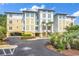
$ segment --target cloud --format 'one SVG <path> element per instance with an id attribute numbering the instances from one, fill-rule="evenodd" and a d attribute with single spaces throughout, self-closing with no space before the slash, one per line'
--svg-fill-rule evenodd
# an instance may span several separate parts
<path id="1" fill-rule="evenodd" d="M 45 8 L 45 5 L 41 5 L 40 7 L 36 5 L 33 5 L 31 9 L 41 9 Z"/>
<path id="2" fill-rule="evenodd" d="M 38 10 L 36 9 L 44 9 L 45 7 L 45 5 L 37 6 L 38 5 L 33 5 L 31 9 L 31 10 L 36 11 Z"/>
<path id="3" fill-rule="evenodd" d="M 27 8 L 21 8 L 20 11 L 28 10 L 27 9 Z"/>
<path id="4" fill-rule="evenodd" d="M 35 5 L 33 5 L 31 9 L 38 9 L 41 8 Z"/>
<path id="5" fill-rule="evenodd" d="M 9 3 L 0 3 L 0 5 L 4 5 Z"/>
<path id="6" fill-rule="evenodd" d="M 44 9 L 45 7 L 45 5 L 37 6 L 38 5 L 34 5 L 30 8 L 28 9 L 35 11 L 38 9 Z M 27 10 L 27 8 L 21 8 L 20 11 Z"/>
<path id="7" fill-rule="evenodd" d="M 72 16 L 79 16 L 79 11 L 77 11 L 73 13 Z"/>

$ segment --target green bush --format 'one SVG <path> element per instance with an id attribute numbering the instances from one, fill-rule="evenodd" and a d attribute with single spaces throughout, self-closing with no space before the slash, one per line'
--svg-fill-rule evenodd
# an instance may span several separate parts
<path id="1" fill-rule="evenodd" d="M 22 36 L 33 36 L 30 34 L 22 34 Z"/>
<path id="2" fill-rule="evenodd" d="M 4 27 L 0 26 L 0 40 L 4 40 L 2 39 L 6 37 L 6 31 Z"/>
<path id="3" fill-rule="evenodd" d="M 71 43 L 71 48 L 74 49 L 78 49 L 79 51 L 79 40 L 77 39 L 78 40 L 73 40 Z"/>
<path id="4" fill-rule="evenodd" d="M 58 40 L 57 45 L 57 49 L 64 50 L 65 49 L 65 45 L 63 41 L 60 41 L 63 39 L 59 39 L 61 40 Z"/>
<path id="5" fill-rule="evenodd" d="M 60 33 L 53 33 L 53 34 L 49 36 L 49 38 L 51 42 L 52 45 L 53 43 L 53 46 L 59 50 L 69 49 L 73 48 L 71 49 L 79 49 L 79 39 L 78 41 L 79 35 L 79 26 L 72 26 L 65 29 L 68 30 L 61 35 Z M 75 40 L 76 39 L 78 40 Z"/>
<path id="6" fill-rule="evenodd" d="M 65 48 L 65 44 L 63 40 L 63 35 L 59 33 L 54 33 L 50 36 L 49 37 L 49 38 L 51 42 L 52 45 L 55 45 L 53 46 L 59 50 L 64 50 Z"/>
<path id="7" fill-rule="evenodd" d="M 54 33 L 51 36 L 49 36 L 49 39 L 50 39 L 51 43 L 54 47 L 57 48 L 58 50 L 71 49 L 72 48 L 72 49 L 79 49 L 79 40 L 78 39 L 75 40 L 76 37 L 76 34 L 74 32 L 73 33 L 70 33 L 70 32 L 65 32 L 65 33 L 63 33 L 62 35 L 58 33 Z M 74 34 L 73 33 L 74 33 Z"/>
<path id="8" fill-rule="evenodd" d="M 35 37 L 31 35 L 33 34 L 25 34 L 23 33 L 21 37 L 21 39 L 31 39 Z"/>
<path id="9" fill-rule="evenodd" d="M 21 39 L 29 39 L 36 38 L 34 36 L 21 36 Z"/>

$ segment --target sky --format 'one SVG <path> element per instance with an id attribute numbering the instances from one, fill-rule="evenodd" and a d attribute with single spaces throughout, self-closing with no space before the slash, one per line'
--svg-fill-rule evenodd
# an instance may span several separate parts
<path id="1" fill-rule="evenodd" d="M 66 13 L 70 15 L 76 16 L 75 24 L 79 24 L 79 3 L 0 3 L 0 14 L 5 14 L 3 13 L 8 11 L 12 12 L 10 11 L 15 12 L 21 12 L 23 10 L 29 9 L 33 9 L 38 8 L 36 9 L 41 8 L 51 9 L 55 10 L 56 13 Z"/>

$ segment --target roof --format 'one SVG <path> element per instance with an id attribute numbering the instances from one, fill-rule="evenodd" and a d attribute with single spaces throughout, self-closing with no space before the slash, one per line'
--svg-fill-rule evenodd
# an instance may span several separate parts
<path id="1" fill-rule="evenodd" d="M 75 16 L 67 15 L 67 17 L 73 18 L 77 18 Z"/>
<path id="2" fill-rule="evenodd" d="M 26 10 L 22 12 L 29 12 L 36 13 L 38 11 L 30 10 Z"/>
<path id="3" fill-rule="evenodd" d="M 23 14 L 20 12 L 4 12 L 7 14 Z"/>
<path id="4" fill-rule="evenodd" d="M 39 10 L 46 11 L 51 11 L 56 12 L 54 10 L 50 9 L 38 9 L 39 12 Z"/>
<path id="5" fill-rule="evenodd" d="M 68 15 L 65 13 L 57 13 L 54 15 Z"/>

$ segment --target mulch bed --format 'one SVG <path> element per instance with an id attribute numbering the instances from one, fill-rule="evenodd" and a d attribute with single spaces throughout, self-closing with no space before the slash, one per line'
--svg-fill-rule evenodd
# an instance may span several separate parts
<path id="1" fill-rule="evenodd" d="M 55 47 L 50 44 L 46 44 L 46 46 L 49 50 L 57 52 L 61 54 L 64 54 L 66 56 L 79 56 L 79 50 L 72 49 L 68 50 L 66 50 L 62 51 L 62 53 L 57 51 L 57 50 L 58 49 L 54 48 Z"/>

